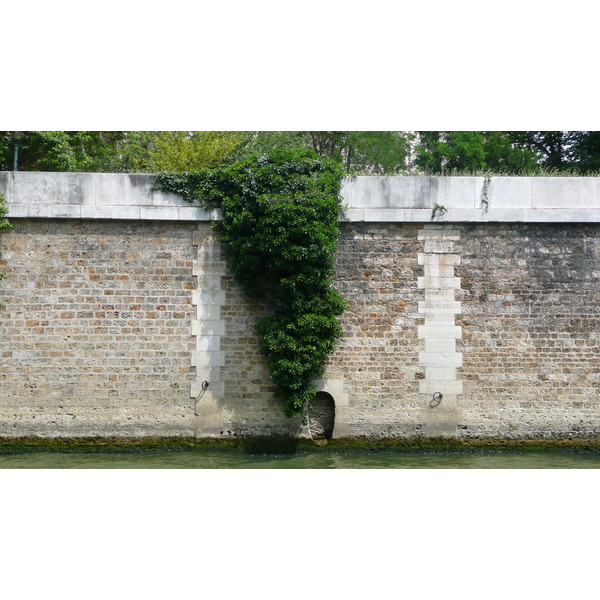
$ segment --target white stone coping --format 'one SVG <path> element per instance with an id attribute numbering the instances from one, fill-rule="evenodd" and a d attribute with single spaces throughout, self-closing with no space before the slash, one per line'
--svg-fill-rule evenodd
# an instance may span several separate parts
<path id="1" fill-rule="evenodd" d="M 343 183 L 342 194 L 345 211 L 344 221 L 357 222 L 585 222 L 593 223 L 600 222 L 600 177 L 448 177 L 360 176 L 346 178 Z M 152 174 L 136 174 L 18 172 L 0 172 L 0 190 L 8 201 L 10 218 L 55 218 L 145 220 L 207 221 L 219 219 L 219 210 L 205 211 L 174 194 L 151 190 Z M 440 207 L 433 218 L 435 206 Z"/>
<path id="2" fill-rule="evenodd" d="M 8 218 L 59 218 L 180 221 L 209 221 L 219 219 L 219 210 L 206 211 L 175 194 L 151 190 L 153 175 L 142 174 L 70 173 L 48 172 L 0 172 L 0 192 L 4 192 L 9 208 Z"/>
<path id="3" fill-rule="evenodd" d="M 600 177 L 393 177 L 360 176 L 345 179 L 342 193 L 346 207 L 347 221 L 383 222 L 600 222 Z M 440 207 L 433 218 L 433 213 L 436 206 Z"/>

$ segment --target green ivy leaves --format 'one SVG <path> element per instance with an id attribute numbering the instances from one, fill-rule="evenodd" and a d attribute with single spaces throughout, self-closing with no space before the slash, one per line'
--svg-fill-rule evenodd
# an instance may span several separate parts
<path id="1" fill-rule="evenodd" d="M 333 264 L 338 239 L 341 208 L 340 192 L 342 172 L 338 164 L 304 149 L 288 149 L 257 155 L 227 167 L 182 174 L 167 173 L 157 176 L 156 187 L 182 195 L 188 201 L 197 201 L 206 208 L 220 207 L 223 216 L 215 225 L 221 240 L 230 247 L 229 266 L 246 293 L 253 298 L 268 296 L 274 302 L 274 314 L 258 322 L 257 331 L 261 338 L 261 351 L 266 357 L 277 393 L 284 401 L 283 411 L 289 415 L 300 412 L 316 393 L 310 381 L 322 375 L 328 357 L 343 332 L 337 318 L 345 310 L 346 303 L 332 286 Z"/>
<path id="2" fill-rule="evenodd" d="M 13 227 L 5 217 L 8 212 L 8 207 L 6 203 L 5 199 L 2 193 L 0 193 L 0 231 L 10 229 Z M 0 280 L 5 278 L 6 274 L 0 271 Z M 0 247 L 0 259 L 1 257 L 1 249 Z"/>

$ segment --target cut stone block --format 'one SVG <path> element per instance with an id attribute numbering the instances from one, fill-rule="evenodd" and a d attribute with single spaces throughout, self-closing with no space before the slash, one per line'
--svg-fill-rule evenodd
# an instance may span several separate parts
<path id="1" fill-rule="evenodd" d="M 402 177 L 386 176 L 361 176 L 348 181 L 343 190 L 351 189 L 349 201 L 349 208 L 371 209 L 376 208 L 409 208 L 424 209 L 431 208 L 431 200 L 429 190 L 430 178 L 411 176 Z"/>
<path id="2" fill-rule="evenodd" d="M 487 187 L 488 212 L 496 208 L 514 209 L 518 209 L 522 208 L 526 209 L 532 207 L 532 178 L 522 177 L 496 177 L 491 179 Z M 485 180 L 481 177 L 478 187 L 477 207 L 484 208 L 482 201 L 484 195 L 483 190 Z"/>
<path id="3" fill-rule="evenodd" d="M 30 205 L 26 204 L 10 204 L 8 207 L 7 217 L 12 218 L 25 218 L 30 216 L 29 209 L 30 209 Z M 53 208 L 51 205 L 49 208 L 51 214 L 47 216 L 52 216 Z M 35 205 L 31 205 L 31 206 L 31 208 L 35 208 Z"/>
<path id="4" fill-rule="evenodd" d="M 197 369 L 219 367 L 225 366 L 225 356 L 223 351 L 192 351 L 191 361 L 191 365 L 196 367 Z"/>
<path id="5" fill-rule="evenodd" d="M 461 312 L 461 302 L 450 300 L 452 301 L 445 301 L 427 300 L 427 301 L 418 301 L 418 309 L 419 313 L 443 314 L 450 313 L 454 314 Z"/>
<path id="6" fill-rule="evenodd" d="M 110 219 L 112 216 L 112 206 L 95 206 L 83 205 L 81 208 L 81 217 L 84 219 Z"/>
<path id="7" fill-rule="evenodd" d="M 221 320 L 196 320 L 192 322 L 192 335 L 199 336 L 221 336 L 225 334 L 225 322 Z"/>
<path id="8" fill-rule="evenodd" d="M 220 350 L 220 336 L 196 335 L 196 349 L 199 351 L 216 351 Z"/>
<path id="9" fill-rule="evenodd" d="M 444 206 L 449 211 L 453 208 L 471 209 L 475 206 L 475 177 L 431 177 L 430 187 L 432 199 L 432 205 Z"/>
<path id="10" fill-rule="evenodd" d="M 198 286 L 198 290 L 211 291 L 220 291 L 222 286 L 221 275 L 213 274 L 206 274 L 202 272 L 202 275 L 197 275 L 198 279 L 197 282 Z"/>
<path id="11" fill-rule="evenodd" d="M 365 211 L 361 209 L 356 209 L 348 208 L 344 213 L 345 220 L 352 222 L 364 222 L 364 215 Z"/>
<path id="12" fill-rule="evenodd" d="M 425 318 L 425 325 L 433 326 L 438 327 L 450 327 L 456 325 L 456 314 L 453 312 L 447 312 L 443 313 L 437 314 L 428 313 L 420 315 Z"/>
<path id="13" fill-rule="evenodd" d="M 463 385 L 462 381 L 429 380 L 424 380 L 419 382 L 419 389 L 420 393 L 429 394 L 433 395 L 438 392 L 442 393 L 443 396 L 450 394 L 458 395 L 463 393 Z"/>
<path id="14" fill-rule="evenodd" d="M 198 321 L 209 321 L 211 322 L 220 321 L 221 317 L 221 309 L 219 305 L 198 305 L 196 309 L 196 314 Z"/>
<path id="15" fill-rule="evenodd" d="M 461 285 L 461 279 L 457 277 L 448 278 L 432 277 L 428 277 L 418 277 L 418 288 L 421 289 L 460 289 Z"/>
<path id="16" fill-rule="evenodd" d="M 441 288 L 437 289 L 429 289 L 425 288 L 424 293 L 426 303 L 427 302 L 453 302 L 455 295 L 455 289 L 445 289 Z"/>
<path id="17" fill-rule="evenodd" d="M 219 260 L 204 260 L 202 261 L 194 261 L 192 269 L 193 275 L 198 276 L 222 276 L 226 271 L 226 262 Z"/>
<path id="18" fill-rule="evenodd" d="M 431 221 L 432 209 L 405 209 L 405 222 L 413 222 L 426 224 Z"/>
<path id="19" fill-rule="evenodd" d="M 455 278 L 454 265 L 447 265 L 436 263 L 425 263 L 424 268 L 424 274 L 425 278 Z"/>
<path id="20" fill-rule="evenodd" d="M 112 219 L 135 220 L 140 220 L 140 206 L 112 206 L 111 211 Z"/>
<path id="21" fill-rule="evenodd" d="M 417 257 L 418 261 L 418 264 L 422 266 L 426 264 L 453 265 L 460 265 L 461 258 L 460 255 L 454 254 L 432 254 L 418 253 Z"/>
<path id="22" fill-rule="evenodd" d="M 52 217 L 52 205 L 36 205 L 32 204 L 28 205 L 29 209 L 29 217 L 33 217 L 46 218 Z M 12 204 L 9 211 L 8 217 L 13 217 L 12 210 Z"/>
<path id="23" fill-rule="evenodd" d="M 179 220 L 184 221 L 206 221 L 211 220 L 211 216 L 209 212 L 202 209 L 198 207 L 178 207 L 178 216 Z"/>
<path id="24" fill-rule="evenodd" d="M 456 241 L 460 240 L 460 231 L 456 230 L 444 229 L 426 229 L 418 231 L 418 241 L 429 240 L 433 240 Z"/>
<path id="25" fill-rule="evenodd" d="M 197 247 L 197 255 L 199 261 L 210 260 L 221 260 L 221 245 L 215 244 L 199 244 Z"/>
<path id="26" fill-rule="evenodd" d="M 55 204 L 52 209 L 52 218 L 81 218 L 81 205 L 65 205 Z"/>
<path id="27" fill-rule="evenodd" d="M 591 177 L 537 177 L 532 179 L 532 208 L 555 209 L 589 208 L 591 209 L 598 208 L 596 201 L 596 192 L 597 178 Z"/>
<path id="28" fill-rule="evenodd" d="M 192 293 L 192 303 L 195 305 L 209 306 L 212 305 L 222 305 L 226 303 L 226 293 L 223 291 L 215 291 L 209 290 L 205 291 L 199 290 L 194 290 Z"/>
<path id="29" fill-rule="evenodd" d="M 146 206 L 140 206 L 140 219 L 145 220 L 156 220 L 175 221 L 179 220 L 179 215 L 177 207 Z"/>
<path id="30" fill-rule="evenodd" d="M 418 326 L 418 337 L 421 339 L 460 339 L 462 336 L 462 327 L 458 326 L 445 327 L 428 325 Z"/>
<path id="31" fill-rule="evenodd" d="M 425 345 L 424 350 L 425 352 L 440 353 L 447 353 L 456 351 L 456 339 L 424 339 Z"/>
<path id="32" fill-rule="evenodd" d="M 401 209 L 388 209 L 381 208 L 377 209 L 364 209 L 363 220 L 366 222 L 401 222 L 405 221 L 405 211 Z"/>
<path id="33" fill-rule="evenodd" d="M 419 364 L 423 366 L 455 366 L 457 367 L 462 366 L 462 354 L 458 353 L 442 353 L 420 352 L 419 355 Z"/>
<path id="34" fill-rule="evenodd" d="M 424 252 L 427 253 L 444 253 L 442 254 L 452 253 L 454 249 L 454 242 L 450 241 L 430 240 L 425 240 L 424 245 Z"/>
<path id="35" fill-rule="evenodd" d="M 435 380 L 456 381 L 456 367 L 427 366 L 425 370 L 426 370 L 426 374 L 427 380 Z"/>
<path id="36" fill-rule="evenodd" d="M 12 189 L 11 200 L 16 204 L 50 204 L 55 205 L 59 204 L 80 206 L 84 204 L 94 205 L 95 200 L 96 174 L 62 172 L 42 173 L 21 171 L 14 173 L 12 180 Z"/>
<path id="37" fill-rule="evenodd" d="M 200 384 L 204 381 L 212 382 L 221 381 L 221 366 L 215 367 L 205 367 L 196 369 L 196 377 L 195 381 Z"/>

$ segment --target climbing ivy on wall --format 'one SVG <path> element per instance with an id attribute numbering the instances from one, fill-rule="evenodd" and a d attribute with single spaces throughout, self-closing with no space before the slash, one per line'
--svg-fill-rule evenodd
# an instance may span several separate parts
<path id="1" fill-rule="evenodd" d="M 0 193 L 0 233 L 4 230 L 12 228 L 12 226 L 9 222 L 5 217 L 8 212 L 8 207 L 6 203 L 5 199 L 2 193 Z M 4 272 L 0 271 L 0 279 L 4 279 L 6 275 Z M 1 244 L 0 246 L 0 261 L 2 257 Z"/>
<path id="2" fill-rule="evenodd" d="M 342 172 L 337 164 L 305 149 L 287 149 L 258 155 L 226 167 L 180 174 L 168 173 L 157 175 L 156 188 L 180 194 L 189 201 L 199 201 L 204 208 L 220 207 L 223 216 L 214 225 L 221 241 L 230 246 L 229 266 L 247 295 L 252 298 L 268 297 L 274 304 L 273 314 L 259 321 L 256 328 L 261 340 L 261 351 L 266 356 L 277 395 L 284 400 L 283 410 L 288 416 L 301 411 L 317 392 L 310 382 L 323 374 L 326 361 L 343 332 L 337 318 L 345 310 L 346 303 L 332 286 L 334 256 L 339 235 L 340 195 Z"/>

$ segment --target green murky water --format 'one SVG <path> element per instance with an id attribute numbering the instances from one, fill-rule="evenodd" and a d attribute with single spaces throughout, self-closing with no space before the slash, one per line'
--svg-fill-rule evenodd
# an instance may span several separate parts
<path id="1" fill-rule="evenodd" d="M 351 454 L 337 454 L 320 452 L 278 455 L 257 455 L 229 452 L 180 451 L 176 452 L 127 454 L 74 454 L 38 453 L 0 456 L 0 469 L 591 469 L 600 468 L 600 455 L 569 453 L 542 452 L 483 454 Z"/>

